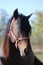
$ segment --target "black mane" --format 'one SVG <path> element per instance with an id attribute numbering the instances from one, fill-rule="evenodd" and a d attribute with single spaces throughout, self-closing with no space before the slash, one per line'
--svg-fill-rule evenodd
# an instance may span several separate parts
<path id="1" fill-rule="evenodd" d="M 31 28 L 30 23 L 27 18 L 27 17 L 22 14 L 20 16 L 21 21 L 20 23 L 20 27 L 21 33 L 25 36 L 29 36 L 27 35 L 31 34 Z"/>

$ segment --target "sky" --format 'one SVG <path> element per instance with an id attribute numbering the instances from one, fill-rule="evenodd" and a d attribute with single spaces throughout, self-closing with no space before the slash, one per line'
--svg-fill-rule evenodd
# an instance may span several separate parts
<path id="1" fill-rule="evenodd" d="M 30 15 L 28 14 L 33 13 L 37 11 L 42 11 L 43 13 L 43 0 L 0 0 L 0 11 L 1 9 L 6 11 L 9 15 L 12 15 L 15 9 L 18 8 L 18 10 L 21 14 L 22 13 L 26 15 Z"/>

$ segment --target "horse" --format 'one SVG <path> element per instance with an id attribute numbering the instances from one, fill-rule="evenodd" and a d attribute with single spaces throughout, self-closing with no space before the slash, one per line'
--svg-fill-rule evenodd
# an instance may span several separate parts
<path id="1" fill-rule="evenodd" d="M 1 47 L 2 51 L 2 53 L 0 55 L 0 61 L 1 59 L 0 63 L 1 61 L 0 65 L 43 65 L 43 64 L 34 54 L 32 50 L 30 42 L 31 30 L 32 30 L 31 26 L 29 22 L 31 22 L 29 20 L 33 13 L 27 16 L 22 14 L 18 12 L 18 8 L 17 10 L 16 8 L 12 16 L 9 20 L 7 24 L 6 29 L 4 35 L 4 41 Z M 1 57 L 1 55 L 2 55 L 2 56 Z"/>

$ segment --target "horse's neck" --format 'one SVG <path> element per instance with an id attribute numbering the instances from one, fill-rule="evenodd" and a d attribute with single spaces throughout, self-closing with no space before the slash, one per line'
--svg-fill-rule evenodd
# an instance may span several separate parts
<path id="1" fill-rule="evenodd" d="M 30 51 L 30 54 L 28 54 L 27 58 L 28 57 L 28 63 L 29 63 L 29 65 L 34 65 L 34 59 L 36 59 L 34 58 L 34 54 L 32 50 L 32 47 Z M 31 47 L 31 46 L 30 46 Z"/>
<path id="2" fill-rule="evenodd" d="M 28 60 L 30 65 L 34 65 L 34 56 L 33 51 L 31 51 L 28 57 L 30 59 Z"/>
<path id="3" fill-rule="evenodd" d="M 31 65 L 34 65 L 34 55 L 32 51 L 28 54 L 28 55 L 23 57 L 24 61 L 24 64 L 29 65 L 27 64 Z"/>

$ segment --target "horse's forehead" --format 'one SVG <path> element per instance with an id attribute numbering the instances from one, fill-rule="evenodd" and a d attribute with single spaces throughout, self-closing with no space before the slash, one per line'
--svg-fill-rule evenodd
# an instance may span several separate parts
<path id="1" fill-rule="evenodd" d="M 20 17 L 18 17 L 14 22 L 13 24 L 16 25 L 20 25 L 20 20 L 21 22 Z"/>
<path id="2" fill-rule="evenodd" d="M 18 25 L 20 25 L 21 20 L 19 16 L 17 20 Z"/>

